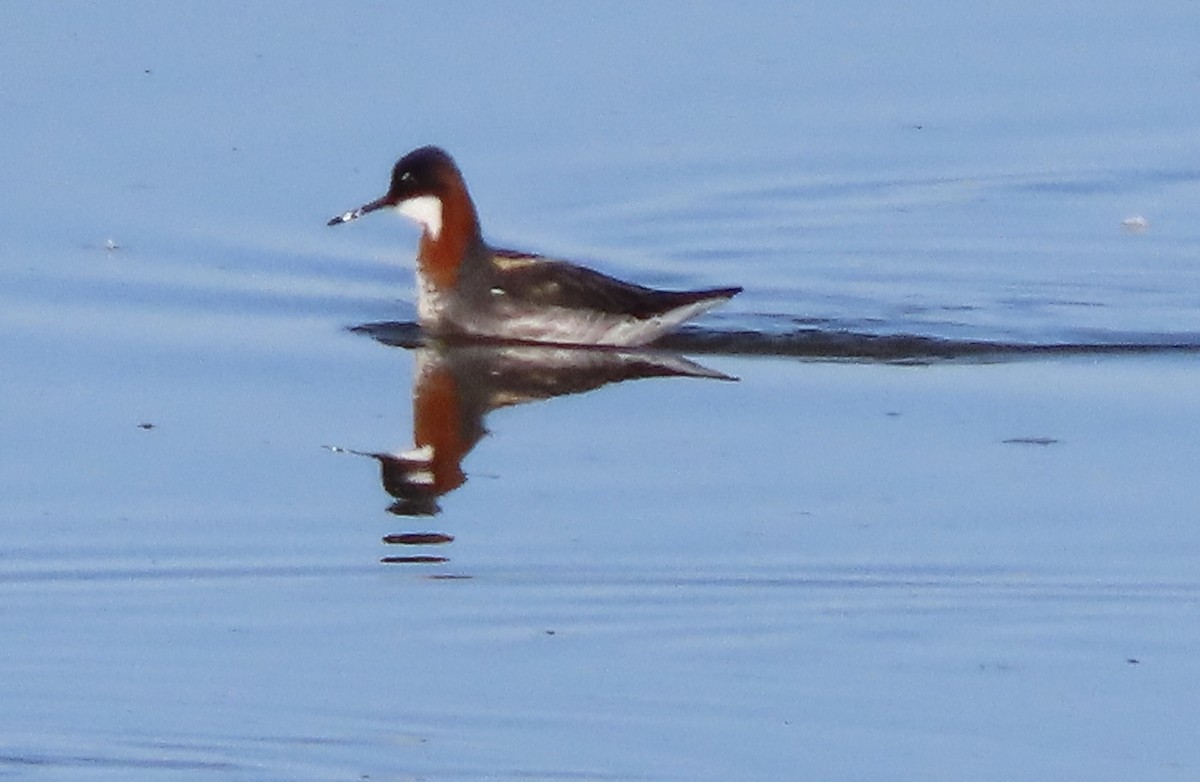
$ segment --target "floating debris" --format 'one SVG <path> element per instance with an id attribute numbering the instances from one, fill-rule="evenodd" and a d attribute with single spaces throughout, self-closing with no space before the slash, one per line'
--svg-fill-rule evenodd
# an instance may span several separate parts
<path id="1" fill-rule="evenodd" d="M 1050 437 L 1017 437 L 1003 440 L 1002 444 L 1016 444 L 1025 445 L 1048 446 L 1059 443 L 1058 439 Z"/>
<path id="2" fill-rule="evenodd" d="M 448 543 L 454 540 L 454 536 L 444 533 L 429 532 L 425 533 L 406 533 L 390 534 L 383 537 L 383 542 L 387 544 L 412 545 L 435 545 Z"/>
<path id="3" fill-rule="evenodd" d="M 1149 225 L 1148 220 L 1143 216 L 1139 214 L 1134 214 L 1122 220 L 1121 224 L 1127 233 L 1138 234 L 1143 233 L 1148 229 Z"/>
<path id="4" fill-rule="evenodd" d="M 449 561 L 447 557 L 429 556 L 397 556 L 393 557 L 384 557 L 379 560 L 384 564 L 443 564 Z"/>

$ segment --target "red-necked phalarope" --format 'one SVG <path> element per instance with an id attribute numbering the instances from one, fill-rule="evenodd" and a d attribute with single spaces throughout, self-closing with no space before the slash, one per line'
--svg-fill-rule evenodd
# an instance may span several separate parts
<path id="1" fill-rule="evenodd" d="M 419 289 L 418 311 L 421 327 L 434 334 L 517 341 L 577 345 L 633 346 L 647 343 L 680 324 L 720 304 L 741 291 L 740 287 L 687 291 L 662 291 L 622 281 L 585 267 L 537 255 L 493 248 L 483 241 L 477 213 L 459 168 L 445 151 L 428 145 L 408 153 L 394 165 L 388 192 L 383 197 L 330 219 L 329 226 L 350 222 L 367 213 L 390 207 L 422 225 L 417 261 Z"/>

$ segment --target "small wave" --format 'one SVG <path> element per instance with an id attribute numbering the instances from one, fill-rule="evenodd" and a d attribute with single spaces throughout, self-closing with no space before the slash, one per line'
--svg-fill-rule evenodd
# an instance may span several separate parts
<path id="1" fill-rule="evenodd" d="M 1037 356 L 1112 355 L 1200 352 L 1200 335 L 1122 335 L 1113 340 L 1073 341 L 1042 343 L 977 339 L 958 339 L 905 333 L 883 334 L 815 328 L 801 328 L 780 332 L 753 330 L 719 330 L 696 326 L 690 326 L 657 340 L 654 347 L 685 353 L 748 355 L 897 362 L 907 361 L 960 360 L 1009 360 Z"/>
<path id="2" fill-rule="evenodd" d="M 765 356 L 840 360 L 895 362 L 921 362 L 951 360 L 1001 361 L 1037 357 L 1107 355 L 1137 355 L 1163 353 L 1200 353 L 1200 335 L 1156 335 L 1152 334 L 1110 335 L 1103 339 L 1041 343 L 978 339 L 958 339 L 915 334 L 878 334 L 849 330 L 803 327 L 786 330 L 724 329 L 698 326 L 687 326 L 645 347 L 689 354 Z M 411 349 L 425 345 L 425 339 L 418 324 L 411 322 L 376 322 L 351 327 L 351 331 L 368 335 L 384 344 Z"/>

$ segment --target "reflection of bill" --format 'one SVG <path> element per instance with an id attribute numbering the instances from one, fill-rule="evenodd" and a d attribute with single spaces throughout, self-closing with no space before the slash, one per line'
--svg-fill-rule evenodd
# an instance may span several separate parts
<path id="1" fill-rule="evenodd" d="M 440 511 L 439 498 L 463 485 L 468 480 L 461 463 L 486 432 L 484 417 L 494 409 L 594 390 L 611 383 L 650 377 L 689 377 L 732 380 L 730 376 L 709 369 L 674 354 L 634 350 L 574 348 L 533 345 L 466 344 L 462 345 L 413 347 L 416 360 L 413 394 L 413 447 L 399 453 L 357 452 L 380 462 L 383 488 L 395 499 L 388 511 L 399 516 L 432 516 Z M 409 545 L 448 542 L 452 537 L 441 533 L 407 533 L 385 537 L 386 542 Z M 441 561 L 441 557 L 399 558 L 404 561 Z"/>

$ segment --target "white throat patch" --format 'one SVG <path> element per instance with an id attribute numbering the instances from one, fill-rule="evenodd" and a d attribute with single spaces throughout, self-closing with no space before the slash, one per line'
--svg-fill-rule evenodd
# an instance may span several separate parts
<path id="1" fill-rule="evenodd" d="M 405 200 L 395 207 L 398 212 L 420 224 L 433 240 L 438 240 L 442 227 L 442 202 L 437 196 L 429 195 L 424 195 Z"/>

